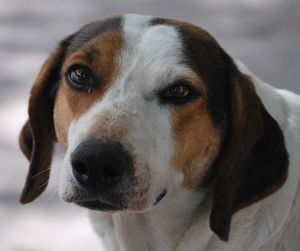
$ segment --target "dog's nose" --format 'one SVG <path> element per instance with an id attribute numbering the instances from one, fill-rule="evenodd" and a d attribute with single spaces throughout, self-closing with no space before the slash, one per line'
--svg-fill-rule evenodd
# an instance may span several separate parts
<path id="1" fill-rule="evenodd" d="M 114 142 L 109 142 L 98 139 L 90 139 L 79 144 L 71 156 L 71 163 L 74 177 L 80 186 L 90 191 L 102 191 L 116 185 L 124 174 L 130 168 L 131 162 L 130 156 L 120 143 Z"/>

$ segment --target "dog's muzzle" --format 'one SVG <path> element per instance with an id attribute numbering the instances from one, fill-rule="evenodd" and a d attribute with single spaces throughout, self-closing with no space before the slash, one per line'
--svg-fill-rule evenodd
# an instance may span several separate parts
<path id="1" fill-rule="evenodd" d="M 72 201 L 80 205 L 91 209 L 106 210 L 116 210 L 126 208 L 126 196 L 124 196 L 130 192 L 130 181 L 133 176 L 132 158 L 120 143 L 107 141 L 99 139 L 90 139 L 79 144 L 71 155 L 71 166 L 77 189 L 75 197 Z"/>

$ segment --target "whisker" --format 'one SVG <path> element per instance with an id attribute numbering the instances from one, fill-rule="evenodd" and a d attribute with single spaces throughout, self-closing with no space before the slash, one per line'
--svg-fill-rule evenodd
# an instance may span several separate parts
<path id="1" fill-rule="evenodd" d="M 49 183 L 49 180 L 48 180 L 43 184 L 41 185 L 37 188 L 41 188 L 45 186 Z"/>
<path id="2" fill-rule="evenodd" d="M 51 166 L 48 166 L 50 167 L 46 169 L 41 171 L 38 173 L 32 176 L 31 179 L 33 179 L 40 175 L 41 174 L 50 170 Z"/>

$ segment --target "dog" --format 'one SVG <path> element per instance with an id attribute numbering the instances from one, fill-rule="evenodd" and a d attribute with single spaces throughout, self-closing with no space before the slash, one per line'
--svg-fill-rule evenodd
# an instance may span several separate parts
<path id="1" fill-rule="evenodd" d="M 128 14 L 90 23 L 61 41 L 42 67 L 33 85 L 29 102 L 29 119 L 23 127 L 19 139 L 21 149 L 30 162 L 29 171 L 21 197 L 21 203 L 28 203 L 34 200 L 45 190 L 49 177 L 53 146 L 57 141 L 65 151 L 59 190 L 60 197 L 64 200 L 89 209 L 91 223 L 108 250 L 128 250 L 132 251 L 151 250 L 239 250 L 300 250 L 300 199 L 299 195 L 300 165 L 300 96 L 286 90 L 279 90 L 265 83 L 249 71 L 243 63 L 230 57 L 207 31 L 186 22 L 132 14 Z"/>

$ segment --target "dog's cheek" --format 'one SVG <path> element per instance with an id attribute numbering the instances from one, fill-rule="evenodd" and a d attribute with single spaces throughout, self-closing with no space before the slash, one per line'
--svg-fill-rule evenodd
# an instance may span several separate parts
<path id="1" fill-rule="evenodd" d="M 68 130 L 70 126 L 72 120 L 71 111 L 67 100 L 65 87 L 61 87 L 58 92 L 55 103 L 54 110 L 54 121 L 56 136 L 59 144 L 61 144 L 66 151 L 68 147 Z"/>
<path id="2" fill-rule="evenodd" d="M 209 172 L 211 166 L 219 151 L 221 138 L 219 130 L 216 129 L 208 112 L 203 103 L 199 102 L 195 102 L 179 108 L 174 111 L 172 127 L 175 141 L 175 151 L 172 159 L 173 165 L 176 169 L 183 173 L 184 177 L 184 185 L 193 189 L 197 189 L 201 184 L 204 179 Z"/>

